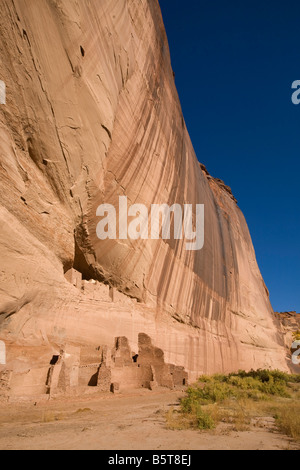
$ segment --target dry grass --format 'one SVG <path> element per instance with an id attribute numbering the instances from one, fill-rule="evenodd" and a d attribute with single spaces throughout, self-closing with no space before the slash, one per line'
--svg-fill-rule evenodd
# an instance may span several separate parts
<path id="1" fill-rule="evenodd" d="M 300 404 L 298 400 L 294 401 L 288 405 L 283 404 L 277 407 L 276 411 L 276 415 L 275 415 L 278 426 L 281 431 L 287 435 L 295 439 L 300 441 Z"/>
<path id="2" fill-rule="evenodd" d="M 202 430 L 215 429 L 215 423 L 212 417 L 209 412 L 200 407 L 197 409 L 190 413 L 183 413 L 173 408 L 166 414 L 166 420 L 167 428 L 171 430 L 183 430 L 193 428 Z"/>
<path id="3" fill-rule="evenodd" d="M 277 429 L 296 440 L 300 440 L 300 389 L 299 376 L 289 376 L 278 372 L 260 371 L 256 373 L 252 370 L 252 377 L 243 372 L 233 375 L 225 376 L 201 377 L 195 386 L 189 388 L 187 395 L 181 402 L 181 406 L 179 410 L 171 409 L 166 416 L 167 425 L 168 429 L 186 429 L 190 428 L 203 429 L 212 429 L 221 423 L 227 424 L 230 429 L 237 431 L 245 431 L 258 426 L 266 427 L 271 431 Z"/>
<path id="4" fill-rule="evenodd" d="M 166 424 L 168 429 L 173 430 L 182 430 L 189 429 L 195 427 L 195 419 L 192 418 L 192 419 L 188 416 L 181 413 L 173 408 L 171 408 L 166 414 Z"/>

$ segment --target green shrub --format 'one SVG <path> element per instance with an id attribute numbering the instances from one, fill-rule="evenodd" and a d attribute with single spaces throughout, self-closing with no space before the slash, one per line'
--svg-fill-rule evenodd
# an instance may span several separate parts
<path id="1" fill-rule="evenodd" d="M 299 392 L 300 375 L 292 375 L 276 370 L 252 370 L 249 372 L 241 371 L 227 375 L 217 374 L 210 376 L 204 375 L 200 377 L 196 385 L 189 387 L 185 396 L 181 401 L 180 411 L 172 415 L 173 421 L 178 422 L 181 428 L 188 426 L 199 429 L 213 429 L 216 423 L 226 419 L 240 429 L 247 429 L 250 423 L 250 416 L 253 410 L 269 410 L 272 416 L 276 415 L 278 426 L 290 436 L 299 438 L 300 430 L 299 419 L 295 414 L 299 409 L 300 390 Z M 298 409 L 289 410 L 290 403 Z"/>
<path id="2" fill-rule="evenodd" d="M 221 402 L 233 396 L 236 396 L 233 389 L 227 384 L 225 383 L 212 382 L 206 384 L 203 388 L 199 390 L 198 395 L 202 404 L 211 403 Z"/>
<path id="3" fill-rule="evenodd" d="M 211 415 L 203 410 L 200 406 L 199 406 L 196 411 L 197 427 L 202 430 L 214 429 L 215 428 L 215 424 L 213 419 Z"/>
<path id="4" fill-rule="evenodd" d="M 293 383 L 300 383 L 300 375 L 292 375 L 291 377 L 290 375 L 290 379 L 289 381 Z"/>

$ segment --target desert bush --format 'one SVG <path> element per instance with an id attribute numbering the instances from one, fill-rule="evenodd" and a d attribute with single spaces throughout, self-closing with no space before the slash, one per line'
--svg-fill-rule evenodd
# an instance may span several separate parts
<path id="1" fill-rule="evenodd" d="M 196 410 L 197 427 L 201 430 L 205 430 L 214 429 L 215 427 L 215 423 L 213 417 L 208 413 L 201 408 L 201 406 L 198 406 Z"/>
<path id="2" fill-rule="evenodd" d="M 191 410 L 188 412 L 179 412 L 173 408 L 169 410 L 166 416 L 167 425 L 168 429 L 177 430 L 181 430 L 186 429 L 193 428 L 201 430 L 209 430 L 215 428 L 215 423 L 214 419 L 211 414 L 203 410 L 199 404 L 194 404 L 192 408 L 188 408 Z"/>
<path id="3" fill-rule="evenodd" d="M 176 426 L 175 421 L 180 422 L 181 428 L 191 427 L 199 429 L 213 429 L 217 423 L 222 421 L 234 425 L 236 429 L 243 430 L 248 429 L 251 422 L 251 417 L 265 413 L 276 418 L 278 425 L 282 431 L 295 438 L 299 438 L 300 432 L 300 417 L 299 391 L 300 375 L 292 375 L 276 370 L 251 370 L 250 372 L 242 371 L 226 375 L 222 374 L 216 374 L 211 376 L 203 375 L 194 386 L 189 387 L 184 398 L 180 401 L 180 410 L 172 414 L 172 427 Z"/>
<path id="4" fill-rule="evenodd" d="M 285 406 L 278 407 L 274 416 L 277 422 L 278 426 L 281 431 L 295 439 L 300 440 L 300 406 L 298 402 L 293 404 L 289 404 Z"/>

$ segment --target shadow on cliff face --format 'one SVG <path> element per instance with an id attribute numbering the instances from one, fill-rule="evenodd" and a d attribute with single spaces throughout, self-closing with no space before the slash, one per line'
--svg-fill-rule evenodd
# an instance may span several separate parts
<path id="1" fill-rule="evenodd" d="M 130 279 L 123 277 L 112 269 L 105 269 L 96 261 L 97 257 L 89 240 L 89 233 L 84 223 L 81 223 L 77 228 L 74 235 L 75 239 L 75 250 L 73 263 L 68 263 L 64 265 L 64 273 L 65 273 L 72 268 L 82 274 L 82 279 L 87 281 L 94 280 L 114 288 L 128 297 L 137 300 L 137 302 L 144 302 L 144 288 L 138 285 Z"/>
<path id="2" fill-rule="evenodd" d="M 12 301 L 6 303 L 2 305 L 0 305 L 0 326 L 1 326 L 14 315 L 18 313 L 22 308 L 34 301 L 38 294 L 38 291 L 35 290 L 25 294 L 19 299 L 16 299 Z"/>
<path id="3" fill-rule="evenodd" d="M 71 263 L 64 266 L 64 272 L 66 273 L 69 269 L 73 268 L 74 269 L 82 274 L 82 279 L 88 281 L 93 279 L 100 282 L 104 283 L 108 283 L 102 271 L 94 266 L 89 260 L 90 257 L 95 263 L 95 255 L 93 250 L 88 241 L 89 237 L 84 223 L 79 224 L 74 233 L 74 244 L 75 248 L 74 253 L 73 266 Z"/>
<path id="4" fill-rule="evenodd" d="M 83 281 L 84 280 L 88 280 L 95 279 L 100 281 L 101 283 L 104 279 L 96 279 L 96 273 L 94 269 L 89 265 L 75 238 L 75 246 L 74 263 L 73 268 L 82 274 Z"/>

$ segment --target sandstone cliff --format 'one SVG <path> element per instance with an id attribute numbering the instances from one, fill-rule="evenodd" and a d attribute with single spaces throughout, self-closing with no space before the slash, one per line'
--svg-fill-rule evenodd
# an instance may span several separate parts
<path id="1" fill-rule="evenodd" d="M 292 354 L 296 351 L 293 347 L 295 342 L 300 340 L 300 314 L 294 311 L 292 312 L 275 312 L 276 317 L 280 319 L 280 329 L 284 338 L 284 341 L 286 349 L 286 356 L 288 364 L 290 368 L 294 373 L 299 374 L 300 370 L 300 364 L 294 364 L 292 360 Z M 296 350 L 299 350 L 299 345 L 296 345 Z"/>
<path id="2" fill-rule="evenodd" d="M 193 379 L 200 373 L 264 367 L 286 368 L 283 340 L 278 332 L 267 290 L 259 271 L 246 222 L 231 192 L 224 183 L 211 177 L 205 168 L 198 163 L 184 121 L 174 81 L 166 34 L 157 0 L 2 0 L 0 7 L 0 72 L 7 89 L 6 105 L 0 106 L 0 188 L 1 192 L 0 215 L 0 338 L 7 344 L 7 369 L 24 373 L 33 367 L 43 367 L 67 344 L 82 346 L 113 345 L 116 337 L 126 335 L 132 348 L 137 348 L 139 332 L 147 333 L 158 347 L 162 349 L 168 362 L 185 367 Z M 116 204 L 121 195 L 126 195 L 131 203 L 205 204 L 205 245 L 201 251 L 189 252 L 184 249 L 184 241 L 100 241 L 96 235 L 96 208 L 103 203 Z M 63 275 L 72 268 L 82 274 L 87 289 L 71 284 Z M 111 287 L 109 296 L 103 284 L 87 283 L 93 279 Z"/>

